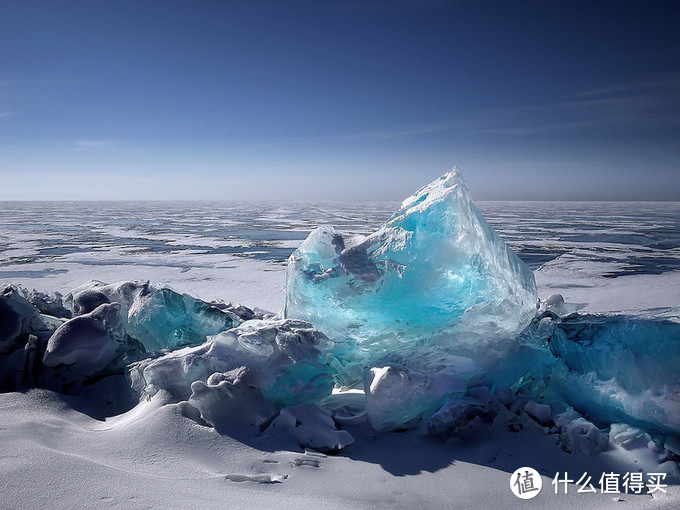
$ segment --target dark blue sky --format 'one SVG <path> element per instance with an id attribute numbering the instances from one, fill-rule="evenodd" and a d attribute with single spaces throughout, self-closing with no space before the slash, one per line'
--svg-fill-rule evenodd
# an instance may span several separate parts
<path id="1" fill-rule="evenodd" d="M 61 1 L 1 0 L 0 19 L 0 199 L 400 199 L 456 165 L 463 169 L 475 199 L 557 199 L 680 200 L 680 1 L 409 1 Z"/>

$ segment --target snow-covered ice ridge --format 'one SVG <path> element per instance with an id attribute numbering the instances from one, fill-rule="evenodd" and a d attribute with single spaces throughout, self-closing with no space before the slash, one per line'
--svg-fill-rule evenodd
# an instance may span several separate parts
<path id="1" fill-rule="evenodd" d="M 408 430 L 439 440 L 488 440 L 531 427 L 553 438 L 561 449 L 575 456 L 591 456 L 617 449 L 632 450 L 649 468 L 666 474 L 668 483 L 679 483 L 678 458 L 680 451 L 680 337 L 677 302 L 632 314 L 595 314 L 583 312 L 584 305 L 553 295 L 539 301 L 533 273 L 505 244 L 472 203 L 462 176 L 455 170 L 413 194 L 374 234 L 357 228 L 348 233 L 324 226 L 312 232 L 289 258 L 286 308 L 278 313 L 217 301 L 209 302 L 149 282 L 85 283 L 63 296 L 6 286 L 0 296 L 0 386 L 4 392 L 40 388 L 61 394 L 71 406 L 99 419 L 135 420 L 148 402 L 177 409 L 185 420 L 248 443 L 269 439 L 321 451 L 340 451 L 371 430 L 380 434 Z M 230 481 L 282 482 L 282 475 L 227 474 Z"/>

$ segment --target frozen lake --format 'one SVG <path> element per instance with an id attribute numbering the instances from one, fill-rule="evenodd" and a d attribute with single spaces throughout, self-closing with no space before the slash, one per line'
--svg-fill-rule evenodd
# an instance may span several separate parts
<path id="1" fill-rule="evenodd" d="M 327 455 L 294 447 L 273 436 L 253 437 L 244 442 L 187 418 L 187 401 L 176 403 L 164 390 L 125 413 L 100 420 L 72 409 L 74 397 L 36 389 L 0 394 L 0 440 L 4 446 L 3 477 L 9 481 L 0 506 L 14 508 L 34 505 L 62 508 L 93 505 L 103 508 L 174 508 L 219 507 L 227 499 L 242 508 L 446 508 L 453 503 L 473 508 L 516 507 L 508 482 L 519 466 L 535 467 L 542 476 L 544 491 L 534 502 L 548 508 L 611 508 L 623 500 L 631 508 L 678 508 L 677 464 L 662 446 L 641 431 L 619 424 L 607 430 L 606 449 L 596 454 L 570 453 L 561 446 L 562 428 L 544 426 L 520 408 L 504 411 L 492 427 L 476 421 L 480 436 L 439 442 L 412 431 L 376 434 L 364 420 L 345 425 L 356 440 L 339 454 Z M 231 301 L 275 311 L 283 307 L 286 259 L 315 226 L 327 223 L 345 231 L 364 234 L 373 231 L 400 206 L 394 202 L 364 203 L 108 202 L 0 202 L 0 282 L 65 293 L 91 279 L 112 283 L 123 280 L 146 280 L 209 300 Z M 675 323 L 680 315 L 680 203 L 481 202 L 477 205 L 489 222 L 535 273 L 540 298 L 559 292 L 571 303 L 581 303 L 585 311 L 648 315 Z M 558 494 L 550 484 L 555 473 L 577 479 L 582 474 L 592 474 L 595 483 L 603 473 L 621 474 L 633 471 L 668 474 L 666 490 L 650 494 L 580 494 L 574 484 Z M 96 403 L 108 392 L 92 392 Z M 194 367 L 189 357 L 177 366 Z M 182 356 L 185 348 L 166 354 Z"/>
<path id="2" fill-rule="evenodd" d="M 398 202 L 174 202 L 0 202 L 0 281 L 64 293 L 92 278 L 108 282 L 133 279 L 150 280 L 208 300 L 236 301 L 273 310 L 283 307 L 285 261 L 296 247 L 317 225 L 332 225 L 343 231 L 364 234 L 374 230 L 398 208 Z M 481 202 L 477 205 L 489 222 L 536 275 L 541 297 L 560 291 L 566 298 L 589 303 L 593 311 L 675 308 L 680 304 L 680 295 L 672 289 L 680 271 L 680 202 Z"/>

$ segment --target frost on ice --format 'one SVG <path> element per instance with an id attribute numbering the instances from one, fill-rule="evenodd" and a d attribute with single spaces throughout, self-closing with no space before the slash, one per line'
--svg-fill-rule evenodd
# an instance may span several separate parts
<path id="1" fill-rule="evenodd" d="M 333 338 L 351 337 L 365 350 L 377 352 L 415 346 L 425 338 L 446 333 L 455 333 L 457 342 L 463 337 L 512 336 L 518 334 L 534 317 L 538 301 L 533 274 L 497 235 L 471 201 L 462 174 L 455 169 L 405 200 L 399 210 L 376 232 L 368 236 L 348 236 L 330 227 L 317 227 L 289 258 L 285 315 L 310 321 L 319 329 Z"/>
<path id="2" fill-rule="evenodd" d="M 317 346 L 327 338 L 305 321 L 286 319 L 254 319 L 243 323 L 238 327 L 206 338 L 206 342 L 200 345 L 176 350 L 159 357 L 143 359 L 131 368 L 132 383 L 142 394 L 153 395 L 162 390 L 178 400 L 192 398 L 198 402 L 211 392 L 230 393 L 232 398 L 243 387 L 256 388 L 267 400 L 281 407 L 317 401 L 330 394 L 333 387 L 333 380 Z M 193 385 L 197 381 L 203 381 L 206 385 Z"/>

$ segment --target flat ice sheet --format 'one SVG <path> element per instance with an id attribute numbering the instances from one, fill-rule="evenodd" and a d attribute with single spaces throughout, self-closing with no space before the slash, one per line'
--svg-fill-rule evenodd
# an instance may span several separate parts
<path id="1" fill-rule="evenodd" d="M 276 311 L 284 307 L 285 260 L 315 226 L 327 224 L 349 233 L 370 234 L 398 208 L 398 203 L 276 202 L 264 203 L 210 202 L 0 202 L 0 282 L 15 283 L 45 291 L 66 292 L 93 278 L 110 283 L 132 279 L 149 280 L 207 300 L 225 300 Z M 560 292 L 569 300 L 588 303 L 587 311 L 617 311 L 680 306 L 679 292 L 673 291 L 680 266 L 680 203 L 583 202 L 479 202 L 478 207 L 497 232 L 535 273 L 541 297 Z"/>

